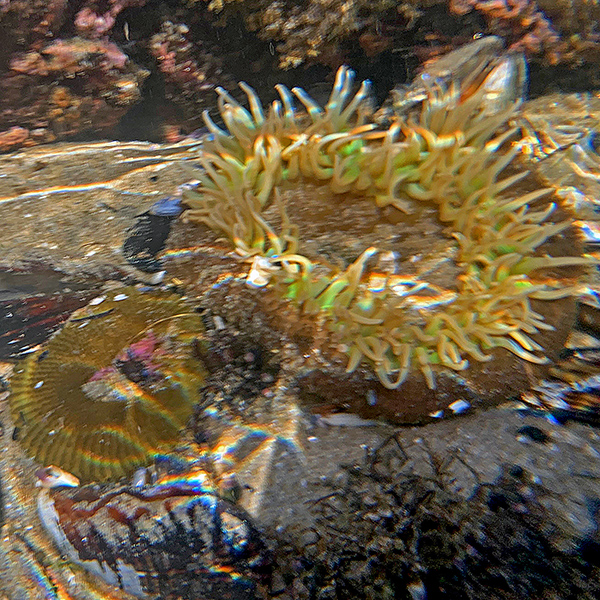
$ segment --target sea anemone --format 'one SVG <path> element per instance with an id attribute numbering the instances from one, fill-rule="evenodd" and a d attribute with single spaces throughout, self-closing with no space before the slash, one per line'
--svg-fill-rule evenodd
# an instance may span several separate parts
<path id="1" fill-rule="evenodd" d="M 510 354 L 532 366 L 549 362 L 542 340 L 560 346 L 570 325 L 580 266 L 593 260 L 580 254 L 569 214 L 551 199 L 551 189 L 539 189 L 512 163 L 519 146 L 510 143 L 516 132 L 508 124 L 519 102 L 498 100 L 498 73 L 519 58 L 498 59 L 493 68 L 455 85 L 423 80 L 425 87 L 420 112 L 396 116 L 387 129 L 379 129 L 370 118 L 369 85 L 365 80 L 353 94 L 353 71 L 340 67 L 329 101 L 323 109 L 301 89 L 276 86 L 279 97 L 265 113 L 255 91 L 241 82 L 249 103 L 248 111 L 222 89 L 218 89 L 220 115 L 227 129 L 219 128 L 205 112 L 205 122 L 211 133 L 204 141 L 198 187 L 184 195 L 187 220 L 201 223 L 228 240 L 236 254 L 249 263 L 248 284 L 269 289 L 327 332 L 330 347 L 347 355 L 346 372 L 351 373 L 363 363 L 369 363 L 384 387 L 394 391 L 419 371 L 428 390 L 435 390 L 440 375 L 456 379 L 474 363 L 486 363 Z M 562 299 L 561 310 L 542 308 Z M 416 251 L 406 239 L 418 237 L 420 246 Z M 294 96 L 305 110 L 296 110 Z"/>
<path id="2" fill-rule="evenodd" d="M 42 348 L 16 367 L 11 383 L 10 407 L 19 442 L 39 463 L 59 465 L 84 481 L 116 479 L 132 473 L 138 466 L 148 464 L 154 456 L 166 451 L 179 441 L 179 435 L 190 417 L 205 375 L 202 362 L 197 358 L 195 347 L 203 331 L 200 317 L 176 294 L 155 292 L 143 293 L 133 288 L 123 288 L 100 296 L 86 307 L 75 312 L 63 328 Z"/>

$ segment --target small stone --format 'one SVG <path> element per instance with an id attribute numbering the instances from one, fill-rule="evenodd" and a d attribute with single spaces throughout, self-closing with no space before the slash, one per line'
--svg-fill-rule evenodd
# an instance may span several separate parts
<path id="1" fill-rule="evenodd" d="M 533 426 L 524 426 L 518 429 L 517 434 L 518 434 L 517 439 L 522 437 L 526 439 L 520 441 L 525 441 L 528 439 L 540 443 L 545 443 L 549 441 L 549 437 L 544 431 L 537 427 Z"/>

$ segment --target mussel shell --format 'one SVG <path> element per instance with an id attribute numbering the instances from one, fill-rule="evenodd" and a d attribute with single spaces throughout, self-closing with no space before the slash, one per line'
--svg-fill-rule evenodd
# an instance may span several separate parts
<path id="1" fill-rule="evenodd" d="M 256 582 L 266 582 L 270 571 L 270 556 L 261 536 L 242 509 L 217 496 L 208 476 L 200 470 L 186 476 L 172 477 L 147 487 L 91 485 L 75 489 L 61 488 L 42 491 L 38 499 L 38 512 L 47 530 L 63 554 L 106 582 L 139 598 L 187 598 L 249 600 L 255 598 Z"/>
<path id="2" fill-rule="evenodd" d="M 128 230 L 122 249 L 123 255 L 129 264 L 143 272 L 152 273 L 159 271 L 161 267 L 160 260 L 156 258 L 157 254 L 164 249 L 166 241 L 169 235 L 174 217 L 169 215 L 155 214 L 148 212 L 138 217 L 133 227 Z"/>
<path id="3" fill-rule="evenodd" d="M 116 479 L 130 474 L 139 466 L 149 463 L 154 455 L 169 449 L 177 441 L 191 414 L 204 378 L 203 363 L 196 357 L 196 345 L 203 334 L 201 319 L 185 301 L 175 294 L 160 292 L 143 293 L 133 288 L 122 288 L 92 301 L 87 307 L 75 312 L 65 326 L 44 347 L 17 366 L 11 384 L 10 408 L 16 428 L 16 439 L 43 465 L 54 464 L 76 475 L 83 481 Z M 147 339 L 148 356 L 135 357 L 119 370 L 117 361 Z"/>

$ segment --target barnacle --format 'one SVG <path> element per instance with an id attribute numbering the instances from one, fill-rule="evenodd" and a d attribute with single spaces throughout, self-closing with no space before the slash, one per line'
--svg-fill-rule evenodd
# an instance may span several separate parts
<path id="1" fill-rule="evenodd" d="M 203 364 L 195 355 L 195 345 L 202 336 L 202 321 L 178 295 L 164 293 L 143 293 L 133 288 L 123 288 L 98 297 L 86 307 L 75 312 L 65 326 L 42 348 L 17 367 L 11 385 L 10 407 L 21 445 L 42 464 L 57 464 L 85 481 L 113 479 L 130 473 L 176 443 L 192 412 L 198 389 L 204 379 Z"/>
<path id="2" fill-rule="evenodd" d="M 347 354 L 347 372 L 352 372 L 363 362 L 370 363 L 382 384 L 391 390 L 400 387 L 414 371 L 420 371 L 428 388 L 435 389 L 437 374 L 465 371 L 470 362 L 488 362 L 504 350 L 531 364 L 544 364 L 548 359 L 537 338 L 554 329 L 537 307 L 577 294 L 577 265 L 593 262 L 573 248 L 566 249 L 572 222 L 564 210 L 549 199 L 550 189 L 524 188 L 525 173 L 511 165 L 518 148 L 509 144 L 516 131 L 507 125 L 519 101 L 498 102 L 497 82 L 508 59 L 502 59 L 483 81 L 474 77 L 459 84 L 427 82 L 420 114 L 398 115 L 387 129 L 379 129 L 369 119 L 369 83 L 364 81 L 354 95 L 352 70 L 340 68 L 329 101 L 322 108 L 301 89 L 275 86 L 280 97 L 265 113 L 254 90 L 240 83 L 250 102 L 248 111 L 222 89 L 218 89 L 220 114 L 227 130 L 218 127 L 205 112 L 204 118 L 211 133 L 202 146 L 200 184 L 185 196 L 188 220 L 199 222 L 228 239 L 236 253 L 250 264 L 248 284 L 267 287 L 297 307 L 301 314 L 325 325 L 337 349 Z M 309 223 L 291 219 L 292 213 L 316 222 L 314 203 L 304 213 L 295 190 L 299 187 L 333 207 L 331 211 L 358 210 L 367 202 L 376 207 L 379 220 L 364 237 L 362 251 L 350 258 L 341 251 L 331 261 L 311 248 Z M 403 272 L 412 258 L 406 256 L 399 273 L 393 240 L 376 240 L 376 228 L 385 222 L 388 232 L 403 224 L 397 235 L 430 219 L 433 212 L 442 249 L 437 256 L 412 257 L 424 267 Z M 440 263 L 452 263 L 451 274 L 430 276 Z M 391 255 L 392 268 L 380 268 Z M 297 111 L 294 96 L 305 110 Z M 571 267 L 570 278 L 562 267 Z M 546 250 L 559 250 L 553 257 Z"/>

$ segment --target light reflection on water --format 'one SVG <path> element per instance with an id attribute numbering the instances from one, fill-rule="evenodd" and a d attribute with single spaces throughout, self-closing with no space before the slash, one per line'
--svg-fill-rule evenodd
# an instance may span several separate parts
<path id="1" fill-rule="evenodd" d="M 144 283 L 156 283 L 135 270 L 122 256 L 123 233 L 160 198 L 173 195 L 189 178 L 202 141 L 187 138 L 179 142 L 161 145 L 142 142 L 93 142 L 41 146 L 0 157 L 0 220 L 7 228 L 2 244 L 2 267 L 7 270 L 0 298 L 6 314 L 32 297 L 48 297 L 47 319 L 38 326 L 50 333 L 65 319 L 71 309 L 53 302 L 58 293 L 73 293 L 83 303 L 107 280 L 128 281 L 140 276 Z M 314 468 L 313 488 L 347 460 L 359 463 L 392 432 L 388 425 L 373 425 L 373 421 L 345 422 L 340 435 L 324 413 L 323 417 L 292 413 L 282 428 L 278 422 L 243 424 L 233 419 L 232 436 L 213 448 L 216 457 L 230 461 L 244 443 L 253 446 L 249 452 L 242 452 L 250 464 L 239 467 L 240 473 L 265 499 L 244 505 L 264 528 L 285 529 L 287 518 L 274 513 L 297 510 L 297 514 L 289 518 L 292 530 L 309 517 L 304 502 L 315 498 L 315 489 L 308 489 L 306 472 Z M 600 166 L 595 135 L 600 119 L 600 98 L 592 93 L 572 95 L 554 95 L 525 104 L 514 124 L 523 131 L 522 158 L 544 185 L 552 186 L 578 218 L 575 222 L 591 252 L 600 239 L 596 219 L 600 180 Z M 51 543 L 36 530 L 32 537 L 20 536 L 13 549 L 31 558 L 15 562 L 13 581 L 3 583 L 9 598 L 76 598 L 109 597 L 106 588 L 99 592 L 61 587 L 63 578 L 76 580 L 81 575 L 69 565 L 63 568 Z M 30 461 L 21 455 L 14 442 L 9 442 L 0 463 L 4 474 L 6 515 L 20 526 L 40 528 L 30 498 L 36 495 Z M 502 462 L 531 463 L 547 461 L 549 466 L 534 465 L 548 480 L 553 476 L 580 500 L 584 491 L 574 491 L 569 469 L 540 450 L 523 451 L 525 446 L 491 428 L 488 436 L 498 435 L 506 446 L 489 452 L 475 470 L 491 479 L 497 475 L 496 466 Z M 466 434 L 450 424 L 436 431 L 436 424 L 401 435 L 413 450 L 422 446 L 423 440 L 435 439 L 438 451 L 449 451 L 442 441 L 458 448 L 469 446 L 468 438 L 480 435 L 465 422 Z M 592 461 L 599 469 L 600 443 L 594 431 L 579 427 L 566 442 L 559 424 L 549 424 L 549 435 L 566 452 L 586 451 L 583 462 Z M 18 328 L 11 327 L 7 340 L 7 353 L 28 352 L 44 335 L 21 340 Z M 198 250 L 192 245 L 168 249 L 163 256 L 166 261 L 190 259 Z M 234 272 L 220 275 L 214 288 L 243 282 L 243 277 Z M 489 419 L 498 427 L 504 419 L 516 428 L 521 418 L 509 412 Z M 3 555 L 0 570 L 6 575 L 11 573 L 11 556 Z M 215 565 L 214 570 L 241 578 L 233 567 Z M 597 294 L 597 275 L 589 281 L 588 297 Z M 598 495 L 596 484 L 587 482 L 586 493 Z M 274 395 L 287 400 L 288 390 L 275 388 Z M 260 460 L 254 460 L 256 439 L 260 438 Z M 479 451 L 475 443 L 469 452 L 473 463 Z M 236 483 L 222 495 L 240 493 Z M 471 474 L 462 472 L 457 478 L 467 481 Z M 19 593 L 23 578 L 29 578 L 28 585 Z M 420 584 L 413 584 L 415 597 L 419 597 Z M 588 346 L 597 343 L 593 337 L 583 340 Z M 377 396 L 369 395 L 369 404 L 377 404 Z M 582 509 L 573 519 L 585 520 Z M 272 391 L 265 381 L 265 399 Z M 472 491 L 475 485 L 472 481 L 463 486 Z M 575 335 L 572 345 L 585 338 Z M 226 532 L 235 538 L 235 526 Z M 262 586 L 256 594 L 269 594 Z M 240 586 L 240 597 L 249 592 Z M 410 104 L 420 100 L 410 95 Z M 532 427 L 540 425 L 531 417 Z M 51 263 L 52 270 L 40 267 Z M 218 597 L 217 587 L 210 597 Z M 480 429 L 482 419 L 474 421 Z M 307 438 L 300 445 L 297 438 Z"/>

